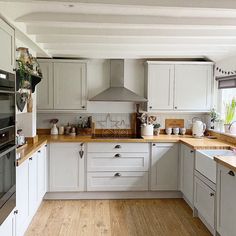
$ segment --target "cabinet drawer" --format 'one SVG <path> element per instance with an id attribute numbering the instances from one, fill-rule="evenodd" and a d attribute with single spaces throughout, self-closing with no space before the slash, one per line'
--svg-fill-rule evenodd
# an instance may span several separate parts
<path id="1" fill-rule="evenodd" d="M 149 144 L 147 143 L 123 143 L 116 142 L 112 143 L 88 143 L 88 152 L 127 152 L 137 152 L 135 153 L 144 152 L 148 152 L 149 150 Z"/>
<path id="2" fill-rule="evenodd" d="M 87 160 L 87 165 L 88 171 L 146 171 L 148 170 L 149 158 L 148 153 L 118 153 L 113 152 L 115 153 L 88 153 Z"/>
<path id="3" fill-rule="evenodd" d="M 213 230 L 214 226 L 214 216 L 215 196 L 215 191 L 213 190 L 207 185 L 199 179 L 196 176 L 194 179 L 194 187 L 195 185 L 194 194 L 194 206 L 212 228 Z"/>
<path id="4" fill-rule="evenodd" d="M 148 172 L 95 172 L 91 172 L 87 174 L 87 191 L 141 191 L 148 190 Z"/>

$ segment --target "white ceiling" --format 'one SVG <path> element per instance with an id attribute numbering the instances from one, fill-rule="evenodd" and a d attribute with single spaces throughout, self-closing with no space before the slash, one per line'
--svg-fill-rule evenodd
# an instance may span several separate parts
<path id="1" fill-rule="evenodd" d="M 17 29 L 17 36 L 24 39 L 29 38 L 33 41 L 34 47 L 37 51 L 39 56 L 102 58 L 145 58 L 176 57 L 207 57 L 213 60 L 218 60 L 230 54 L 236 53 L 236 1 L 232 0 L 181 0 L 115 0 L 111 1 L 105 0 L 91 0 L 57 1 L 49 0 L 13 1 L 9 0 L 3 1 L 0 0 L 0 13 L 12 23 Z"/>

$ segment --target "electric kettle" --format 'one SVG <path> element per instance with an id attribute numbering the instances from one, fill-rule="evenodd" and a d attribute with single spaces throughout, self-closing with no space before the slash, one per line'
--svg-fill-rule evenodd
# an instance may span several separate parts
<path id="1" fill-rule="evenodd" d="M 200 138 L 204 136 L 204 133 L 206 129 L 206 124 L 204 123 L 200 120 L 196 120 L 196 118 L 193 118 L 192 129 L 192 136 L 196 138 Z"/>

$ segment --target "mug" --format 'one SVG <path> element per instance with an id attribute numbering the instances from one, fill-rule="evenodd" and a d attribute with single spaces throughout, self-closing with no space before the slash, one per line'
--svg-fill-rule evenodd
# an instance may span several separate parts
<path id="1" fill-rule="evenodd" d="M 167 135 L 171 135 L 172 133 L 172 128 L 166 128 L 165 131 Z"/>
<path id="2" fill-rule="evenodd" d="M 180 128 L 177 127 L 173 128 L 173 131 L 174 135 L 178 135 L 179 133 L 179 129 Z"/>
<path id="3" fill-rule="evenodd" d="M 186 128 L 180 128 L 180 133 L 181 135 L 185 135 L 186 131 Z"/>

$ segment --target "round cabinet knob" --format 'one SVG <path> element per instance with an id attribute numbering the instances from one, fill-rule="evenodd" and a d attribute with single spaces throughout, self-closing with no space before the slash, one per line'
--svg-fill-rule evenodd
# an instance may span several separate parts
<path id="1" fill-rule="evenodd" d="M 41 153 L 41 150 L 38 150 L 38 153 Z"/>
<path id="2" fill-rule="evenodd" d="M 152 106 L 149 106 L 149 109 L 152 109 Z"/>
<path id="3" fill-rule="evenodd" d="M 178 109 L 176 105 L 174 108 L 174 109 Z"/>
<path id="4" fill-rule="evenodd" d="M 85 106 L 81 106 L 82 109 L 85 109 Z"/>
<path id="5" fill-rule="evenodd" d="M 121 156 L 121 154 L 115 154 L 114 157 L 116 158 L 120 158 Z"/>
<path id="6" fill-rule="evenodd" d="M 152 146 L 156 146 L 156 144 L 152 144 Z"/>
<path id="7" fill-rule="evenodd" d="M 117 177 L 121 177 L 121 174 L 119 173 L 115 173 L 114 176 Z"/>
<path id="8" fill-rule="evenodd" d="M 121 147 L 121 145 L 117 145 L 116 144 L 115 149 L 120 149 Z"/>
<path id="9" fill-rule="evenodd" d="M 189 152 L 193 153 L 195 151 L 192 150 Z"/>

